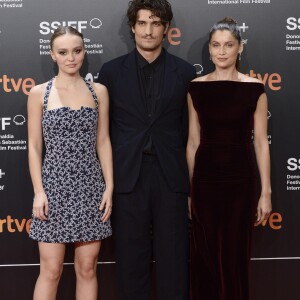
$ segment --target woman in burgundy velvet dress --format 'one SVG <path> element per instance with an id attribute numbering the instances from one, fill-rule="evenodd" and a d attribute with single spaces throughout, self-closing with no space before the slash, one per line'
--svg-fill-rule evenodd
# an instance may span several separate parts
<path id="1" fill-rule="evenodd" d="M 210 33 L 209 50 L 211 59 L 215 66 L 215 71 L 191 82 L 189 90 L 189 136 L 187 150 L 187 154 L 191 183 L 191 206 L 192 226 L 191 249 L 191 300 L 249 300 L 248 277 L 248 268 L 250 256 L 251 233 L 255 222 L 258 224 L 267 219 L 271 211 L 270 162 L 267 135 L 267 99 L 264 89 L 264 85 L 258 80 L 238 72 L 238 65 L 243 49 L 243 45 L 239 28 L 236 22 L 228 17 L 213 26 Z M 258 201 L 256 186 L 256 162 L 258 167 L 261 184 L 261 193 Z M 254 154 L 252 150 L 252 130 L 254 130 Z"/>

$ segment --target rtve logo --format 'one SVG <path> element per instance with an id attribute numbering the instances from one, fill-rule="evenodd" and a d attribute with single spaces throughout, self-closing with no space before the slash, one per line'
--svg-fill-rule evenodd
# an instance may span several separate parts
<path id="1" fill-rule="evenodd" d="M 280 230 L 282 227 L 282 223 L 283 219 L 281 214 L 277 212 L 272 212 L 267 220 L 265 220 L 259 225 L 255 225 L 255 227 L 262 227 L 266 228 L 269 227 L 274 230 Z"/>
<path id="2" fill-rule="evenodd" d="M 13 92 L 17 92 L 21 91 L 25 94 L 28 95 L 30 90 L 34 85 L 35 87 L 35 81 L 31 78 L 20 78 L 16 79 L 11 77 L 10 79 L 7 75 L 2 75 L 2 77 L 0 77 L 0 93 L 2 90 L 7 93 Z"/>
<path id="3" fill-rule="evenodd" d="M 300 159 L 294 158 L 289 158 L 287 161 L 287 168 L 289 171 L 293 171 L 300 170 Z"/>
<path id="4" fill-rule="evenodd" d="M 263 74 L 257 73 L 254 72 L 254 70 L 250 70 L 249 74 L 245 74 L 247 75 L 254 78 L 257 78 L 262 81 L 264 85 L 269 87 L 271 90 L 276 91 L 280 90 L 281 89 L 281 85 L 282 79 L 280 74 L 278 73 L 270 73 L 272 74 L 267 73 Z"/>
<path id="5" fill-rule="evenodd" d="M 300 29 L 300 16 L 298 19 L 294 17 L 290 17 L 287 19 L 287 23 L 288 25 L 286 27 L 287 29 L 292 31 L 298 29 Z"/>
<path id="6" fill-rule="evenodd" d="M 43 35 L 46 35 L 54 32 L 54 30 L 60 26 L 71 26 L 77 29 L 81 33 L 83 29 L 87 29 L 89 25 L 92 29 L 99 28 L 102 26 L 102 21 L 98 18 L 94 18 L 89 21 L 56 21 L 50 22 L 44 21 L 40 23 L 40 28 L 39 32 Z"/>
<path id="7" fill-rule="evenodd" d="M 181 36 L 181 32 L 179 28 L 169 28 L 168 32 L 167 33 L 168 42 L 172 45 L 175 46 L 177 46 L 181 44 L 181 40 L 180 39 L 182 35 Z"/>
<path id="8" fill-rule="evenodd" d="M 0 219 L 0 234 L 5 232 L 14 233 L 18 232 L 21 233 L 25 231 L 28 233 L 29 233 L 31 221 L 31 219 L 28 219 L 28 220 L 24 218 L 20 220 L 18 219 L 13 219 L 9 214 L 6 218 L 2 219 Z"/>

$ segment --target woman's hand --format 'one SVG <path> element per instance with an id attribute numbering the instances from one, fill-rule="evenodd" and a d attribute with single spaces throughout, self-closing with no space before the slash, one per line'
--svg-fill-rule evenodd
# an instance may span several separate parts
<path id="1" fill-rule="evenodd" d="M 272 210 L 271 197 L 271 195 L 261 195 L 261 196 L 258 203 L 257 210 L 257 221 L 256 219 L 255 225 L 257 226 L 263 222 L 263 221 L 268 219 Z"/>
<path id="2" fill-rule="evenodd" d="M 101 218 L 103 222 L 109 221 L 108 220 L 112 212 L 112 191 L 106 189 L 104 192 L 101 203 L 99 209 L 100 211 L 104 210 L 104 212 L 102 218 Z"/>
<path id="3" fill-rule="evenodd" d="M 43 221 L 46 221 L 48 218 L 48 200 L 46 195 L 45 192 L 40 192 L 35 194 L 34 199 L 33 208 L 32 212 L 34 217 Z"/>

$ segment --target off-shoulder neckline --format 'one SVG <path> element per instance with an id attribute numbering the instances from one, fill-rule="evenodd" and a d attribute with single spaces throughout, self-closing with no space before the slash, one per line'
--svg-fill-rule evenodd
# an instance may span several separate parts
<path id="1" fill-rule="evenodd" d="M 220 83 L 218 82 L 223 83 L 241 83 L 258 84 L 262 84 L 262 85 L 264 84 L 260 82 L 248 81 L 242 81 L 226 80 L 211 80 L 209 81 L 191 81 L 191 83 Z"/>

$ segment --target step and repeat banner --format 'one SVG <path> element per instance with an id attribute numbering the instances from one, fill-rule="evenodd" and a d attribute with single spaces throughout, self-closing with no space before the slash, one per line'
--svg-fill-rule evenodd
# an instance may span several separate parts
<path id="1" fill-rule="evenodd" d="M 300 266 L 300 118 L 300 4 L 299 0 L 188 0 L 182 1 L 170 0 L 175 17 L 163 44 L 167 50 L 195 65 L 199 77 L 213 70 L 208 53 L 208 33 L 213 23 L 229 15 L 238 21 L 241 27 L 245 49 L 242 55 L 242 72 L 263 80 L 269 100 L 268 120 L 269 124 L 268 138 L 270 144 L 272 168 L 273 211 L 268 220 L 254 229 L 251 269 L 251 300 L 300 300 L 299 270 Z M 39 268 L 38 245 L 28 238 L 33 197 L 27 157 L 27 96 L 33 86 L 49 80 L 57 71 L 49 55 L 50 47 L 49 42 L 52 31 L 60 24 L 73 26 L 83 33 L 87 52 L 85 63 L 82 69 L 82 76 L 92 81 L 97 79 L 98 72 L 103 63 L 133 49 L 134 45 L 126 20 L 127 0 L 58 0 L 54 1 L 40 0 L 0 0 L 0 299 L 31 300 Z M 99 299 L 116 300 L 115 266 L 112 239 L 103 242 L 98 271 L 100 287 Z M 73 246 L 68 244 L 63 275 L 59 288 L 58 299 L 74 299 L 75 278 L 73 262 Z"/>

